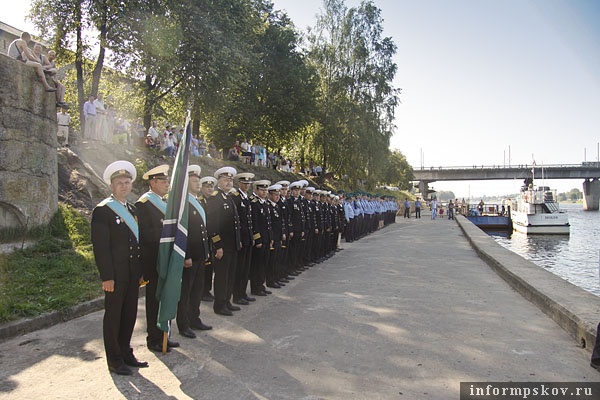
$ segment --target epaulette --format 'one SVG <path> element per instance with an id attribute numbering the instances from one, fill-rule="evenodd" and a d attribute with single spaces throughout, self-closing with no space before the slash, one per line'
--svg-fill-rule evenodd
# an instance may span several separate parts
<path id="1" fill-rule="evenodd" d="M 219 192 L 218 191 L 214 191 L 211 195 L 211 197 L 215 197 L 214 196 L 218 195 Z"/>
<path id="2" fill-rule="evenodd" d="M 255 198 L 252 198 L 251 202 L 254 203 L 258 202 L 259 201 L 258 198 L 254 197 Z"/>
<path id="3" fill-rule="evenodd" d="M 143 196 L 145 197 L 143 197 L 138 200 L 140 203 L 144 203 L 148 201 L 149 199 L 150 198 Z"/>
<path id="4" fill-rule="evenodd" d="M 230 195 L 238 196 L 240 195 L 238 191 L 236 190 L 232 190 L 230 193 Z"/>

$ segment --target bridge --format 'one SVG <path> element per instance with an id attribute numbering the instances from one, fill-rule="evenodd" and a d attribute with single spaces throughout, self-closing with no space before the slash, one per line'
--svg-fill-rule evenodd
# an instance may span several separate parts
<path id="1" fill-rule="evenodd" d="M 421 193 L 428 193 L 429 183 L 437 181 L 491 180 L 521 180 L 531 176 L 534 169 L 536 178 L 553 179 L 583 179 L 584 209 L 589 210 L 598 210 L 600 201 L 600 162 L 584 162 L 577 164 L 528 165 L 527 164 L 506 166 L 500 165 L 480 165 L 449 167 L 425 167 L 413 170 L 414 180 L 419 181 L 419 188 Z"/>

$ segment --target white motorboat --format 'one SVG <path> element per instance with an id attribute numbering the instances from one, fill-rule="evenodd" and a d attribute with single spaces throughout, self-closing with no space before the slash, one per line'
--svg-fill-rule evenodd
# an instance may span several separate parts
<path id="1" fill-rule="evenodd" d="M 514 230 L 527 234 L 570 234 L 570 228 L 568 215 L 565 211 L 561 211 L 556 194 L 556 190 L 552 190 L 546 186 L 541 186 L 537 187 L 533 185 L 533 179 L 526 179 L 517 199 L 512 201 L 511 212 L 511 217 Z"/>

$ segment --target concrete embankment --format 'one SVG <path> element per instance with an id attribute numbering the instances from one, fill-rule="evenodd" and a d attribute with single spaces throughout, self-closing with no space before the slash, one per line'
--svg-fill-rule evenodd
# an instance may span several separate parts
<path id="1" fill-rule="evenodd" d="M 460 382 L 597 382 L 600 377 L 589 365 L 589 353 L 535 305 L 518 293 L 483 261 L 469 242 L 490 254 L 498 247 L 497 259 L 507 258 L 510 252 L 499 247 L 476 228 L 443 219 L 431 220 L 425 217 L 419 220 L 399 218 L 397 223 L 353 243 L 342 243 L 345 249 L 330 259 L 307 270 L 290 283 L 228 317 L 214 315 L 210 303 L 201 303 L 201 318 L 214 330 L 199 332 L 196 340 L 181 337 L 174 322 L 172 339 L 182 342 L 180 347 L 165 355 L 153 353 L 145 347 L 145 302 L 140 298 L 138 318 L 131 344 L 136 356 L 151 365 L 127 377 L 112 375 L 107 370 L 102 338 L 103 310 L 3 341 L 0 359 L 0 398 L 27 399 L 31 398 L 166 399 L 357 399 L 458 399 Z M 556 286 L 553 291 L 562 294 L 562 287 Z M 517 261 L 509 258 L 505 262 L 513 265 Z"/>
<path id="2" fill-rule="evenodd" d="M 598 321 L 600 321 L 600 298 L 572 284 L 516 254 L 502 247 L 463 216 L 458 216 L 457 221 L 464 234 L 480 257 L 517 291 L 524 297 L 536 305 L 566 331 L 583 347 L 591 350 L 594 346 Z"/>

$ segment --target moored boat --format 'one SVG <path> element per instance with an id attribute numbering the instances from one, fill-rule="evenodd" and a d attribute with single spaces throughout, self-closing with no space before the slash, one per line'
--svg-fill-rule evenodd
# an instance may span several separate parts
<path id="1" fill-rule="evenodd" d="M 511 216 L 514 230 L 527 234 L 570 234 L 570 225 L 567 213 L 561 210 L 557 199 L 556 190 L 552 190 L 546 186 L 541 186 L 537 187 L 533 185 L 533 179 L 527 177 L 517 199 L 512 201 Z"/>

